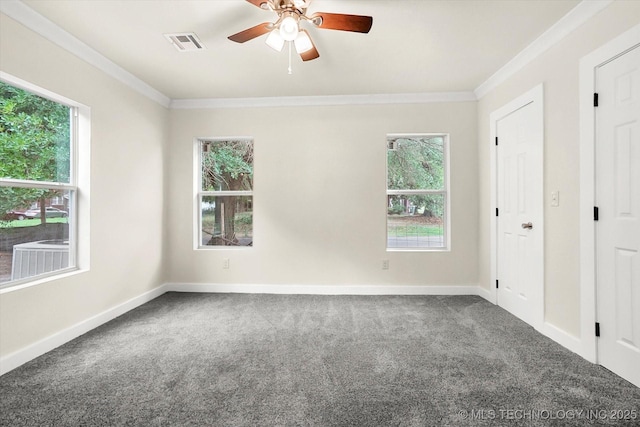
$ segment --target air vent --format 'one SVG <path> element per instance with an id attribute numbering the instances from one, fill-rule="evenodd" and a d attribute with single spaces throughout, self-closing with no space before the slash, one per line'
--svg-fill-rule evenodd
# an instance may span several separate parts
<path id="1" fill-rule="evenodd" d="M 171 34 L 164 34 L 165 37 L 175 46 L 178 51 L 182 52 L 202 50 L 206 48 L 203 45 L 195 34 L 196 33 L 173 33 Z"/>

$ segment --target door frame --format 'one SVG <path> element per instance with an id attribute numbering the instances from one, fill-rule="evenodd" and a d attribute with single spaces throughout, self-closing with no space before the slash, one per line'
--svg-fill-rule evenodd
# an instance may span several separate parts
<path id="1" fill-rule="evenodd" d="M 497 150 L 495 142 L 497 134 L 497 125 L 499 121 L 515 111 L 529 104 L 533 104 L 533 109 L 537 122 L 542 128 L 543 141 L 540 149 L 542 150 L 540 158 L 543 162 L 544 146 L 544 85 L 541 83 L 490 114 L 490 204 L 492 211 L 490 215 L 490 276 L 491 290 L 490 294 L 491 300 L 494 304 L 498 303 L 496 283 L 498 268 L 498 221 L 495 211 L 497 207 L 498 195 Z M 542 217 L 539 224 L 536 224 L 536 228 L 541 230 L 543 242 L 542 264 L 541 269 L 542 286 L 540 292 L 536 294 L 535 302 L 533 322 L 531 326 L 540 331 L 544 321 L 544 198 L 541 196 L 540 202 L 543 209 Z M 543 192 L 544 194 L 544 169 L 542 163 L 540 169 Z"/>
<path id="2" fill-rule="evenodd" d="M 580 296 L 581 356 L 593 363 L 599 363 L 597 355 L 597 342 L 595 334 L 597 294 L 596 283 L 596 246 L 595 239 L 596 233 L 594 217 L 595 195 L 595 147 L 596 147 L 594 94 L 596 90 L 596 72 L 598 68 L 612 61 L 640 44 L 640 23 L 584 57 L 580 61 L 579 79 L 580 101 L 580 243 Z"/>

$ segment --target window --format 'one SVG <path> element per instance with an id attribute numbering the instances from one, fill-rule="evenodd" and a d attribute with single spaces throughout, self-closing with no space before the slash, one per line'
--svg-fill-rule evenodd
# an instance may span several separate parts
<path id="1" fill-rule="evenodd" d="M 448 135 L 440 134 L 425 134 L 421 135 L 391 135 L 387 137 L 387 249 L 448 249 L 449 198 L 448 187 Z"/>
<path id="2" fill-rule="evenodd" d="M 198 247 L 223 246 L 253 246 L 253 240 L 253 140 L 246 138 L 227 138 L 229 139 L 198 140 L 199 163 L 198 192 Z"/>
<path id="3" fill-rule="evenodd" d="M 36 94 L 0 81 L 0 176 L 0 287 L 6 287 L 42 276 L 56 273 L 76 267 L 76 233 L 75 229 L 77 189 L 74 160 L 75 151 L 76 108 L 43 97 Z"/>

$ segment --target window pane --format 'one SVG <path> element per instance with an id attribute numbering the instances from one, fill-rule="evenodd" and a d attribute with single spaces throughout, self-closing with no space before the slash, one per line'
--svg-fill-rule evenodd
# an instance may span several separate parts
<path id="1" fill-rule="evenodd" d="M 202 239 L 201 244 L 204 246 L 250 246 L 253 244 L 252 211 L 252 197 L 248 196 L 203 196 L 201 200 L 201 215 Z"/>
<path id="2" fill-rule="evenodd" d="M 444 136 L 434 137 L 394 137 L 388 139 L 388 190 L 444 190 Z"/>
<path id="3" fill-rule="evenodd" d="M 0 178 L 69 183 L 70 175 L 70 108 L 1 82 L 0 83 L 0 159 Z"/>
<path id="4" fill-rule="evenodd" d="M 398 195 L 388 196 L 387 235 L 387 248 L 441 248 L 445 247 L 444 224 L 444 204 L 445 196 L 440 194 L 430 195 Z"/>
<path id="5" fill-rule="evenodd" d="M 202 169 L 202 191 L 252 191 L 253 181 L 253 142 L 249 140 L 231 140 L 227 141 L 201 141 Z"/>
<path id="6" fill-rule="evenodd" d="M 69 236 L 69 215 L 72 204 L 73 192 L 11 187 L 0 187 L 0 283 L 22 279 L 70 267 Z"/>

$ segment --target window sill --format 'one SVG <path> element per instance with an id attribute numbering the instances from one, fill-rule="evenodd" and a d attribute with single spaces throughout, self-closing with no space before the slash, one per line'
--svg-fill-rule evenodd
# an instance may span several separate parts
<path id="1" fill-rule="evenodd" d="M 47 274 L 38 276 L 35 279 L 31 278 L 10 282 L 0 285 L 0 295 L 28 288 L 33 286 L 37 286 L 57 280 L 68 278 L 85 272 L 89 270 L 82 270 L 76 267 L 72 267 Z"/>

